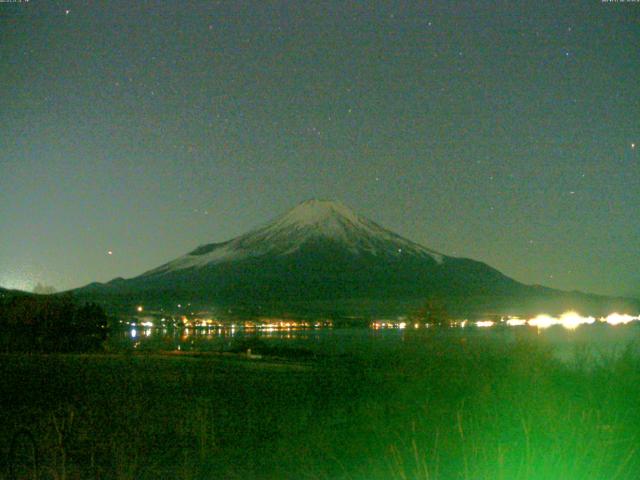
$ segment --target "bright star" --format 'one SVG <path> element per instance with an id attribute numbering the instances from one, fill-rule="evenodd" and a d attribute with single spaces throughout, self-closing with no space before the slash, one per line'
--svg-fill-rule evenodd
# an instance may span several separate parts
<path id="1" fill-rule="evenodd" d="M 69 15 L 70 14 L 70 10 L 68 9 L 65 10 L 65 15 Z"/>

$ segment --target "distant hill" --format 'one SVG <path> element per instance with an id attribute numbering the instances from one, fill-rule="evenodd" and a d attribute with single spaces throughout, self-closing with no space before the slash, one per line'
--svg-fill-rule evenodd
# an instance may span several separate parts
<path id="1" fill-rule="evenodd" d="M 19 290 L 11 289 L 7 289 L 0 287 L 0 298 L 7 298 L 15 296 L 30 296 L 35 295 L 29 292 Z"/>
<path id="2" fill-rule="evenodd" d="M 264 313 L 390 315 L 401 314 L 417 308 L 429 298 L 439 298 L 452 314 L 463 316 L 498 314 L 558 313 L 571 308 L 592 314 L 607 314 L 614 310 L 640 311 L 638 300 L 606 297 L 521 284 L 484 263 L 470 259 L 447 256 L 404 238 L 355 213 L 337 201 L 308 200 L 264 226 L 225 242 L 202 245 L 191 252 L 131 279 L 118 278 L 104 284 L 93 283 L 73 292 L 78 296 L 102 303 L 114 309 L 129 309 L 140 303 L 171 309 L 187 307 L 242 311 L 252 314 Z"/>

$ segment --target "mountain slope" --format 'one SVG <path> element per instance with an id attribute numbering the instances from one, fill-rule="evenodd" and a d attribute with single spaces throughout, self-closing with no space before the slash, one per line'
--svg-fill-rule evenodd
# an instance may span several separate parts
<path id="1" fill-rule="evenodd" d="M 75 292 L 95 300 L 128 305 L 142 302 L 168 306 L 189 302 L 208 308 L 218 306 L 243 306 L 250 309 L 270 308 L 276 311 L 340 310 L 347 313 L 365 305 L 377 305 L 380 312 L 401 312 L 399 305 L 422 302 L 427 297 L 435 295 L 443 299 L 453 313 L 509 311 L 513 313 L 534 299 L 546 299 L 564 305 L 573 306 L 588 299 L 589 304 L 597 305 L 600 300 L 579 294 L 568 294 L 541 287 L 526 286 L 506 276 L 482 262 L 443 255 L 404 238 L 353 212 L 339 202 L 320 200 L 308 200 L 264 226 L 225 242 L 203 245 L 185 255 L 131 279 L 117 279 L 105 284 L 92 284 Z"/>

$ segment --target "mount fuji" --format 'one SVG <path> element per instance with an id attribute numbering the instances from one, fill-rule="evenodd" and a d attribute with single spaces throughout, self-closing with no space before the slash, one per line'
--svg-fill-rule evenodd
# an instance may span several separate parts
<path id="1" fill-rule="evenodd" d="M 434 296 L 442 300 L 453 314 L 520 313 L 544 306 L 549 311 L 586 304 L 591 311 L 613 300 L 584 294 L 562 292 L 539 286 L 528 286 L 514 280 L 482 262 L 444 255 L 404 238 L 357 214 L 339 202 L 313 199 L 304 202 L 268 224 L 225 242 L 202 245 L 189 253 L 131 279 L 118 278 L 105 284 L 94 283 L 73 292 L 78 296 L 121 308 L 143 303 L 165 308 L 188 303 L 201 308 L 231 307 L 253 313 L 360 314 L 401 314 Z"/>

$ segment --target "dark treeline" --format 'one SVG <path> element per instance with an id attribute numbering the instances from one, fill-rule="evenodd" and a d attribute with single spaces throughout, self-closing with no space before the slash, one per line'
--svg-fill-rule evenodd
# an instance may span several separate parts
<path id="1" fill-rule="evenodd" d="M 2 295 L 0 299 L 0 351 L 7 352 L 70 352 L 91 351 L 100 350 L 107 336 L 107 317 L 103 309 L 95 304 L 78 304 L 71 295 L 56 296 L 48 295 Z"/>

